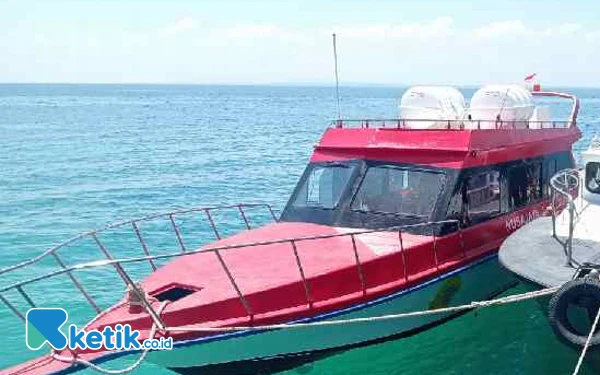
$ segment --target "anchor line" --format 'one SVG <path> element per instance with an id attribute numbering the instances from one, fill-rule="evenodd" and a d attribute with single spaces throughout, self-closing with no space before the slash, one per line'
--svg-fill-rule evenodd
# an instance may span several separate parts
<path id="1" fill-rule="evenodd" d="M 591 328 L 584 346 L 580 355 L 578 361 L 574 370 L 573 375 L 577 375 L 579 371 L 584 359 L 592 338 L 594 333 L 595 332 L 600 319 L 600 308 L 597 313 L 594 321 Z"/>
<path id="2" fill-rule="evenodd" d="M 149 338 L 153 338 L 159 330 L 164 334 L 171 332 L 221 332 L 269 330 L 332 326 L 383 321 L 406 318 L 439 314 L 459 312 L 526 301 L 550 295 L 556 292 L 560 287 L 550 287 L 542 290 L 507 296 L 485 301 L 474 301 L 468 304 L 442 308 L 369 317 L 342 319 L 327 321 L 303 322 L 295 322 L 284 324 L 278 324 L 247 326 L 213 327 L 172 327 L 166 326 L 162 329 L 153 323 Z M 59 361 L 86 366 L 93 370 L 106 375 L 121 375 L 132 371 L 138 368 L 152 349 L 145 349 L 135 363 L 125 368 L 118 370 L 105 369 L 89 361 L 79 358 L 75 355 L 70 357 L 62 356 L 52 353 L 52 358 Z M 165 301 L 156 312 L 160 316 L 169 301 Z M 592 331 L 594 331 L 600 317 L 600 309 Z M 587 346 L 587 344 L 580 359 L 582 362 Z M 591 332 L 587 342 L 588 346 L 591 336 Z M 577 375 L 579 363 L 574 375 Z"/>
<path id="3" fill-rule="evenodd" d="M 83 365 L 97 372 L 107 375 L 122 375 L 131 372 L 140 366 L 143 362 L 151 349 L 145 349 L 137 360 L 132 364 L 122 369 L 117 370 L 107 369 L 97 365 L 91 362 L 78 357 L 74 353 L 71 357 L 63 356 L 54 353 L 50 354 L 53 359 L 63 362 L 70 363 L 73 365 Z M 158 328 L 157 324 L 154 322 L 148 338 L 154 338 L 157 332 Z M 160 315 L 169 301 L 165 301 L 156 312 Z"/>
<path id="4" fill-rule="evenodd" d="M 475 301 L 468 304 L 450 307 L 411 312 L 368 317 L 309 322 L 296 322 L 280 324 L 245 326 L 213 327 L 165 327 L 165 331 L 180 332 L 225 332 L 251 330 L 262 330 L 285 329 L 303 328 L 323 326 L 334 326 L 339 325 L 361 323 L 382 321 L 414 317 L 457 312 L 524 301 L 554 294 L 560 287 L 552 287 L 536 291 L 503 297 L 486 301 Z"/>

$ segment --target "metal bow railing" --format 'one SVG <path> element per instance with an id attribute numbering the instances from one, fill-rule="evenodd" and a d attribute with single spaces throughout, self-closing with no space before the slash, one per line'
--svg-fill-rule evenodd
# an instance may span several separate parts
<path id="1" fill-rule="evenodd" d="M 143 293 L 122 266 L 122 264 L 132 261 L 128 259 L 116 259 L 98 235 L 119 229 L 128 229 L 135 234 L 141 250 L 144 255 L 140 258 L 131 258 L 147 260 L 153 272 L 157 270 L 156 260 L 162 257 L 151 255 L 150 248 L 140 228 L 140 222 L 151 222 L 161 219 L 167 219 L 180 250 L 170 256 L 177 254 L 194 253 L 199 251 L 188 249 L 185 243 L 179 226 L 177 222 L 177 218 L 187 214 L 199 213 L 204 215 L 216 239 L 221 239 L 221 234 L 212 216 L 215 211 L 229 210 L 237 211 L 247 230 L 252 228 L 247 214 L 248 210 L 263 209 L 274 221 L 278 220 L 272 207 L 268 204 L 256 203 L 244 204 L 184 209 L 149 215 L 141 218 L 113 223 L 102 228 L 82 233 L 45 251 L 39 255 L 17 264 L 0 269 L 0 276 L 7 275 L 25 269 L 31 272 L 38 271 L 29 267 L 41 263 L 47 259 L 52 258 L 59 266 L 59 270 L 33 277 L 0 288 L 0 301 L 21 320 L 25 320 L 24 314 L 2 294 L 11 291 L 17 291 L 29 307 L 34 308 L 36 304 L 33 298 L 24 290 L 23 286 L 42 280 L 62 275 L 66 275 L 74 286 L 81 294 L 96 313 L 100 314 L 102 309 L 96 300 L 79 279 L 76 278 L 75 271 L 85 269 L 109 265 L 115 268 L 118 275 L 133 292 L 138 295 L 147 310 L 149 305 L 145 299 Z M 67 267 L 62 251 L 75 245 L 80 244 L 85 240 L 91 240 L 105 259 Z"/>
<path id="2" fill-rule="evenodd" d="M 66 275 L 96 313 L 101 314 L 102 310 L 97 302 L 74 274 L 79 271 L 104 267 L 112 267 L 129 290 L 136 294 L 145 309 L 158 327 L 163 327 L 163 322 L 155 312 L 145 293 L 124 268 L 124 265 L 142 262 L 148 262 L 154 272 L 156 268 L 156 261 L 189 256 L 202 252 L 214 254 L 236 293 L 248 317 L 253 318 L 253 309 L 231 269 L 223 256 L 224 252 L 242 248 L 279 244 L 289 244 L 290 254 L 297 265 L 298 279 L 302 283 L 308 308 L 312 308 L 314 302 L 305 268 L 298 253 L 297 244 L 332 238 L 349 238 L 362 293 L 366 296 L 368 288 L 357 244 L 357 237 L 372 233 L 396 233 L 398 244 L 398 248 L 402 255 L 405 278 L 407 282 L 411 274 L 407 267 L 408 253 L 405 248 L 403 236 L 405 231 L 415 231 L 424 232 L 428 228 L 432 236 L 433 267 L 439 268 L 443 262 L 438 255 L 437 243 L 438 239 L 437 233 L 449 225 L 456 225 L 457 231 L 453 234 L 459 237 L 462 257 L 466 257 L 460 224 L 455 220 L 423 223 L 390 228 L 367 230 L 351 230 L 343 233 L 289 238 L 219 246 L 215 245 L 193 249 L 187 248 L 176 221 L 177 215 L 193 212 L 203 212 L 209 220 L 215 239 L 220 239 L 221 235 L 210 213 L 215 210 L 224 209 L 238 209 L 247 229 L 251 228 L 245 209 L 249 207 L 265 207 L 275 220 L 276 216 L 269 205 L 241 205 L 183 210 L 148 216 L 140 219 L 130 220 L 107 226 L 101 229 L 84 233 L 50 249 L 39 256 L 13 266 L 0 270 L 1 275 L 35 264 L 45 258 L 52 257 L 60 267 L 56 270 L 22 280 L 0 288 L 0 301 L 5 305 L 19 318 L 24 321 L 24 314 L 3 295 L 8 292 L 17 290 L 29 307 L 36 307 L 36 303 L 24 288 L 40 281 L 55 278 L 61 275 Z M 139 222 L 165 217 L 169 219 L 174 234 L 180 247 L 179 251 L 160 254 L 151 254 L 138 225 Z M 97 235 L 107 230 L 129 226 L 139 240 L 143 255 L 139 256 L 120 258 L 114 257 Z M 91 238 L 103 256 L 103 259 L 71 266 L 67 266 L 58 253 L 60 249 L 84 238 Z"/>

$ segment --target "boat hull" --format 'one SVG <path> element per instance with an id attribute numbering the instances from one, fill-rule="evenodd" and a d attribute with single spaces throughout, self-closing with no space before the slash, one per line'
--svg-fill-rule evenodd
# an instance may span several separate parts
<path id="1" fill-rule="evenodd" d="M 407 336 L 433 327 L 453 317 L 451 313 L 372 322 L 343 324 L 324 327 L 309 327 L 263 331 L 246 331 L 230 333 L 177 343 L 171 351 L 163 351 L 151 352 L 147 358 L 151 362 L 186 374 L 215 368 L 221 371 L 229 364 L 239 368 L 240 364 L 272 361 L 277 358 L 278 367 L 286 368 L 294 367 L 294 360 L 299 365 L 336 352 L 401 336 Z M 492 255 L 416 286 L 366 303 L 331 313 L 303 320 L 314 321 L 361 318 L 424 310 L 462 304 L 492 297 L 516 284 L 514 276 L 499 265 L 496 255 Z M 289 365 L 280 362 L 285 358 L 291 359 Z"/>

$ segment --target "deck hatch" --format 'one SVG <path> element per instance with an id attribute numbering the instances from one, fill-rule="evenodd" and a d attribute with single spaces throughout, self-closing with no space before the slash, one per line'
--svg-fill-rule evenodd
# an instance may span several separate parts
<path id="1" fill-rule="evenodd" d="M 179 285 L 175 285 L 165 290 L 160 292 L 161 293 L 154 294 L 154 297 L 161 302 L 166 301 L 174 302 L 179 300 L 183 298 L 196 292 L 196 290 Z"/>

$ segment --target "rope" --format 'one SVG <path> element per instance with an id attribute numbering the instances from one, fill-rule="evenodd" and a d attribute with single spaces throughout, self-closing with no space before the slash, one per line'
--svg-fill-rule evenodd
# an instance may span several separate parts
<path id="1" fill-rule="evenodd" d="M 51 355 L 52 358 L 59 361 L 74 364 L 86 366 L 100 373 L 108 375 L 119 375 L 128 373 L 138 368 L 145 359 L 147 355 L 151 349 L 145 349 L 137 360 L 131 365 L 122 369 L 116 370 L 106 369 L 99 366 L 89 361 L 79 358 L 75 355 L 69 357 L 63 356 L 53 353 Z M 147 338 L 152 338 L 155 336 L 157 329 L 156 323 L 153 323 L 152 328 L 150 334 Z M 157 311 L 158 314 L 161 314 L 168 301 L 165 301 L 159 308 Z"/>
<path id="2" fill-rule="evenodd" d="M 600 309 L 599 309 L 587 338 L 586 342 L 584 346 L 573 373 L 573 375 L 577 375 L 579 371 L 584 359 L 590 343 L 594 333 L 596 330 L 598 323 L 600 319 Z"/>
<path id="3" fill-rule="evenodd" d="M 460 312 L 474 309 L 507 304 L 529 300 L 549 295 L 555 293 L 560 287 L 553 287 L 536 291 L 515 295 L 508 296 L 486 301 L 476 301 L 468 304 L 450 307 L 412 312 L 369 317 L 344 319 L 329 321 L 303 322 L 299 322 L 284 324 L 278 324 L 251 326 L 207 327 L 166 327 L 161 331 L 168 332 L 226 332 L 248 330 L 263 330 L 304 328 L 308 327 L 331 326 L 350 324 L 391 320 L 405 318 L 447 313 Z M 145 349 L 136 362 L 125 368 L 118 370 L 113 370 L 105 369 L 88 361 L 82 359 L 75 356 L 68 357 L 58 355 L 53 353 L 51 357 L 59 361 L 86 366 L 100 373 L 108 375 L 121 375 L 135 370 L 143 361 L 151 349 Z M 157 330 L 157 324 L 153 323 L 149 338 L 153 338 Z M 163 311 L 168 301 L 165 301 L 156 312 L 159 316 Z M 600 309 L 592 331 L 594 331 L 600 317 Z M 585 348 L 582 354 L 582 359 L 585 352 Z"/>
<path id="4" fill-rule="evenodd" d="M 343 319 L 327 321 L 305 322 L 299 322 L 284 324 L 278 324 L 251 326 L 210 327 L 165 327 L 165 331 L 180 332 L 226 332 L 248 330 L 261 330 L 301 328 L 323 326 L 331 326 L 360 323 L 382 321 L 413 317 L 447 313 L 459 312 L 473 309 L 524 301 L 541 297 L 555 293 L 560 287 L 553 287 L 536 291 L 504 297 L 487 301 L 480 301 L 458 306 L 427 310 L 412 312 L 370 317 Z"/>

